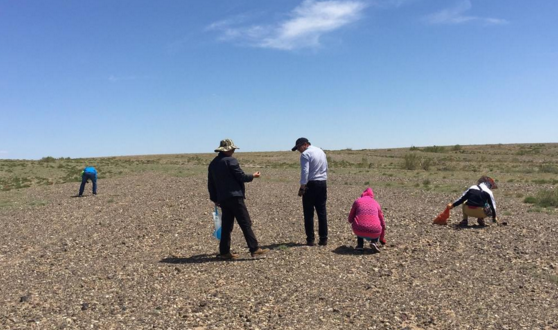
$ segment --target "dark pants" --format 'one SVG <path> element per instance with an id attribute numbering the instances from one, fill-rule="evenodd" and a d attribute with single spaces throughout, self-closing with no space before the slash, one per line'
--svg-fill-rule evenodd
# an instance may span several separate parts
<path id="1" fill-rule="evenodd" d="M 314 231 L 314 209 L 315 209 L 318 217 L 319 233 L 320 240 L 327 240 L 328 236 L 327 213 L 326 209 L 327 193 L 327 181 L 309 181 L 306 186 L 306 190 L 302 198 L 304 218 L 305 230 L 308 242 L 313 242 L 315 238 Z"/>
<path id="2" fill-rule="evenodd" d="M 220 254 L 226 254 L 230 252 L 231 235 L 234 225 L 235 217 L 243 233 L 250 252 L 255 252 L 258 248 L 258 242 L 251 228 L 252 223 L 247 209 L 243 197 L 232 197 L 220 203 L 222 211 L 222 230 L 220 244 L 219 246 Z"/>
<path id="3" fill-rule="evenodd" d="M 85 172 L 82 176 L 82 181 L 80 186 L 79 193 L 80 197 L 83 194 L 84 190 L 87 180 L 91 180 L 93 185 L 92 190 L 93 194 L 96 194 L 97 192 L 97 179 L 95 174 L 93 173 L 89 173 Z"/>
<path id="4" fill-rule="evenodd" d="M 360 237 L 357 237 L 357 248 L 362 248 L 364 244 L 364 238 Z M 376 239 L 371 239 L 370 242 L 373 243 L 378 243 L 379 239 L 380 238 L 374 238 Z"/>

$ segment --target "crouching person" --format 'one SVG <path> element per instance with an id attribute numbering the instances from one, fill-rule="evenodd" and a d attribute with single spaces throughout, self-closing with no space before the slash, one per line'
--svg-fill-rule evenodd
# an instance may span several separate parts
<path id="1" fill-rule="evenodd" d="M 468 217 L 472 217 L 477 218 L 478 224 L 483 227 L 486 226 L 485 217 L 491 217 L 495 223 L 498 223 L 495 198 L 491 189 L 498 189 L 496 182 L 491 178 L 487 176 L 482 176 L 477 182 L 477 184 L 472 186 L 458 199 L 455 202 L 448 204 L 448 207 L 453 208 L 462 204 L 463 215 L 463 219 L 459 224 L 460 227 L 468 227 Z"/>
<path id="2" fill-rule="evenodd" d="M 363 251 L 364 239 L 369 240 L 371 249 L 375 252 L 380 252 L 380 251 L 377 245 L 378 240 L 382 245 L 386 245 L 385 234 L 385 223 L 383 213 L 379 204 L 374 198 L 374 194 L 371 188 L 367 188 L 357 200 L 353 204 L 347 221 L 352 224 L 353 233 L 357 236 L 357 242 L 356 251 Z"/>
<path id="3" fill-rule="evenodd" d="M 91 180 L 92 184 L 92 191 L 93 195 L 97 195 L 97 172 L 95 168 L 90 166 L 89 167 L 85 167 L 81 174 L 82 176 L 82 181 L 80 187 L 78 197 L 82 197 L 86 183 L 90 180 Z"/>

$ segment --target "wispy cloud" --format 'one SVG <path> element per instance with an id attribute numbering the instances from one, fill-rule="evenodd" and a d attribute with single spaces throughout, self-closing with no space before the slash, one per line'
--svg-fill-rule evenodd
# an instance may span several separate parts
<path id="1" fill-rule="evenodd" d="M 424 17 L 425 21 L 430 24 L 461 24 L 475 21 L 490 25 L 505 24 L 509 22 L 503 19 L 486 17 L 471 16 L 465 14 L 472 8 L 472 4 L 470 0 L 462 0 L 453 7 L 442 10 Z"/>
<path id="2" fill-rule="evenodd" d="M 6 150 L 0 150 L 0 155 L 6 155 L 10 153 Z"/>
<path id="3" fill-rule="evenodd" d="M 243 26 L 245 17 L 236 18 L 213 23 L 206 29 L 219 31 L 222 33 L 220 39 L 226 41 L 232 41 L 246 44 L 257 47 L 287 50 L 316 47 L 320 45 L 320 39 L 322 35 L 337 30 L 358 20 L 362 17 L 362 13 L 366 6 L 365 2 L 356 0 L 346 1 L 339 1 L 335 0 L 327 1 L 304 0 L 300 5 L 293 9 L 287 20 L 273 24 L 251 25 Z"/>

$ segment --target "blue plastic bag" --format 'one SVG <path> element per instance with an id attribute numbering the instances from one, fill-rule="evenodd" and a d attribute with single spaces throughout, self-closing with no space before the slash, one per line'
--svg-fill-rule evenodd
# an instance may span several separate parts
<path id="1" fill-rule="evenodd" d="M 213 237 L 214 237 L 218 240 L 222 239 L 221 238 L 222 224 L 221 220 L 221 216 L 218 210 L 217 206 L 216 205 L 213 214 L 212 212 L 215 228 L 215 229 L 213 233 Z"/>

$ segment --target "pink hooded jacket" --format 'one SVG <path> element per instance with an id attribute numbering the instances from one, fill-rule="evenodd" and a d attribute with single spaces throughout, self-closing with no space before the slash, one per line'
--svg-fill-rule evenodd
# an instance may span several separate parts
<path id="1" fill-rule="evenodd" d="M 378 238 L 384 241 L 385 229 L 385 224 L 383 215 L 380 204 L 374 199 L 374 194 L 371 188 L 367 188 L 358 199 L 354 202 L 347 221 L 352 224 L 352 229 L 356 236 L 373 239 Z"/>

